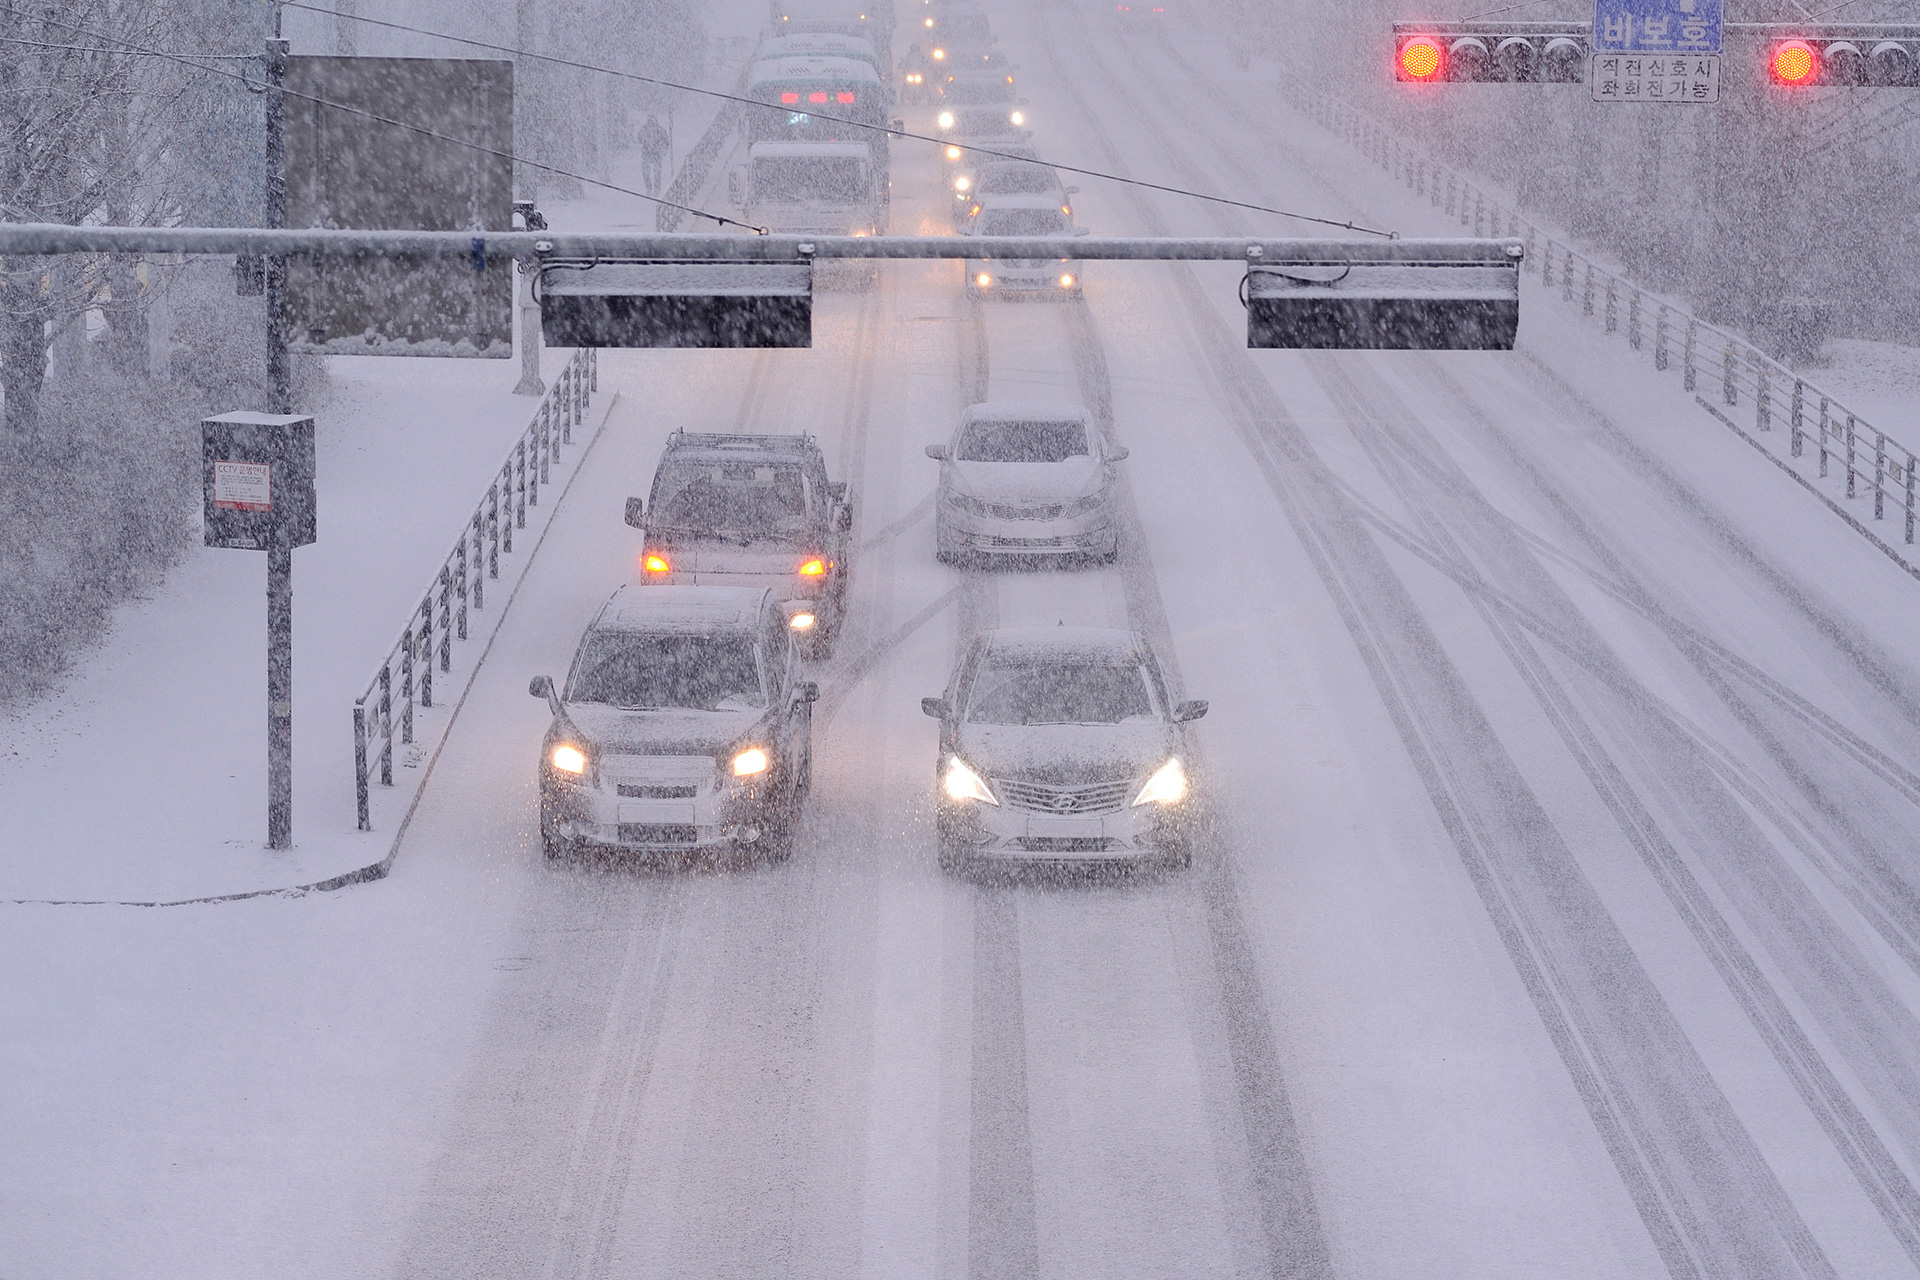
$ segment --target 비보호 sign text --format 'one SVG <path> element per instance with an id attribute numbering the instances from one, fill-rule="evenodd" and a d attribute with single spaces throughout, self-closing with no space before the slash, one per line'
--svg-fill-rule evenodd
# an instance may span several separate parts
<path id="1" fill-rule="evenodd" d="M 1595 52 L 1625 52 L 1659 54 L 1718 54 L 1722 52 L 1723 0 L 1596 0 L 1592 44 Z"/>

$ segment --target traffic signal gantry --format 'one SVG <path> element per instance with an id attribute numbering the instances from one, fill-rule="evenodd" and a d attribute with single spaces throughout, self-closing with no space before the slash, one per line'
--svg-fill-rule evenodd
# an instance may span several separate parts
<path id="1" fill-rule="evenodd" d="M 1506 21 L 1434 22 L 1402 21 L 1393 23 L 1396 80 L 1406 83 L 1585 83 L 1595 55 L 1617 51 L 1596 49 L 1592 26 L 1573 21 Z M 1920 24 L 1797 24 L 1725 23 L 1727 43 L 1751 51 L 1750 66 L 1782 87 L 1920 87 Z M 1686 58 L 1696 52 L 1676 47 L 1665 54 L 1644 47 L 1630 52 L 1634 58 Z M 1697 56 L 1715 56 L 1720 50 L 1701 49 Z"/>

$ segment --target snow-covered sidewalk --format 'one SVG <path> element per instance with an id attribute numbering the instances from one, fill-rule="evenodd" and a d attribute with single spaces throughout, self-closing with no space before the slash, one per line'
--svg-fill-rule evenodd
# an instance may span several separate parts
<path id="1" fill-rule="evenodd" d="M 265 850 L 265 559 L 258 554 L 194 547 L 146 600 L 120 608 L 101 647 L 83 655 L 65 688 L 0 724 L 0 803 L 8 837 L 0 843 L 0 900 L 168 902 L 313 884 L 380 861 L 393 841 L 392 823 L 366 834 L 356 831 L 350 709 L 507 451 L 537 409 L 538 399 L 512 394 L 520 362 L 344 357 L 332 359 L 333 395 L 318 415 L 318 541 L 294 556 L 294 849 Z M 550 381 L 570 352 L 547 352 L 544 365 Z M 588 430 L 604 415 L 604 395 L 589 410 Z"/>

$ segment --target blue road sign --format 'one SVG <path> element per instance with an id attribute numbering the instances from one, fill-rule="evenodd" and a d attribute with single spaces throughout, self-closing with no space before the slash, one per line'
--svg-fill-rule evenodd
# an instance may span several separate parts
<path id="1" fill-rule="evenodd" d="M 1595 51 L 1659 54 L 1718 54 L 1722 51 L 1723 0 L 1596 0 L 1592 44 Z"/>

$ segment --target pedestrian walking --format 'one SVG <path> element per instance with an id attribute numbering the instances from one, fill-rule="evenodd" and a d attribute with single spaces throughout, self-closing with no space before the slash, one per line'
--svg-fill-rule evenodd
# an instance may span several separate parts
<path id="1" fill-rule="evenodd" d="M 670 135 L 655 115 L 650 114 L 639 132 L 639 143 L 643 167 L 643 179 L 646 192 L 650 195 L 657 195 L 661 187 L 665 162 L 671 143 Z"/>

